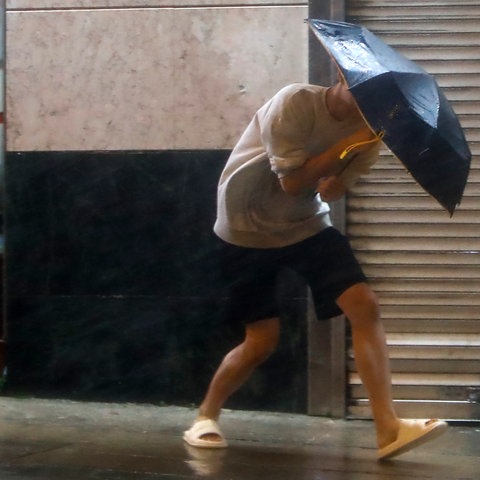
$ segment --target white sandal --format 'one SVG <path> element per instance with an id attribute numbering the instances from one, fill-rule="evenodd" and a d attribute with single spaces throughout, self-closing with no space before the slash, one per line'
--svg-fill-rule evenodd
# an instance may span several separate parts
<path id="1" fill-rule="evenodd" d="M 395 441 L 378 451 L 378 460 L 391 458 L 406 452 L 435 438 L 442 434 L 447 428 L 447 423 L 439 420 L 406 420 L 402 419 L 400 425 L 398 435 Z"/>
<path id="2" fill-rule="evenodd" d="M 226 448 L 228 445 L 216 421 L 211 419 L 202 420 L 196 421 L 189 430 L 185 431 L 183 437 L 184 441 L 190 446 L 204 448 Z M 200 437 L 207 435 L 212 434 L 219 436 L 219 440 L 207 440 Z"/>

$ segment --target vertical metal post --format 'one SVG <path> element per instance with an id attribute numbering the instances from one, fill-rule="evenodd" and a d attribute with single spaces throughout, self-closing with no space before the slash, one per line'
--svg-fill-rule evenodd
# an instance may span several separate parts
<path id="1" fill-rule="evenodd" d="M 316 318 L 312 302 L 309 298 L 308 313 L 308 391 L 307 412 L 311 415 L 330 416 L 340 418 L 345 417 L 346 407 L 346 343 L 345 320 L 343 316 L 335 318 L 325 322 L 319 322 Z M 335 68 L 328 55 L 315 37 L 310 32 L 309 39 L 309 81 L 314 84 L 327 85 L 333 84 L 335 80 Z M 344 20 L 345 16 L 345 0 L 309 0 L 309 18 Z M 345 202 L 342 200 L 331 204 L 331 216 L 334 224 L 340 231 L 345 232 Z"/>
<path id="2" fill-rule="evenodd" d="M 4 186 L 5 180 L 4 170 L 5 160 L 5 125 L 4 121 L 5 115 L 5 45 L 6 26 L 5 24 L 6 12 L 6 5 L 5 0 L 0 0 L 0 194 L 1 210 L 4 211 L 4 194 L 5 190 Z M 4 276 L 4 226 L 2 222 L 0 225 L 0 276 L 1 280 L 0 285 L 0 379 L 4 373 L 5 365 L 5 342 L 6 332 L 4 290 L 5 281 Z"/>

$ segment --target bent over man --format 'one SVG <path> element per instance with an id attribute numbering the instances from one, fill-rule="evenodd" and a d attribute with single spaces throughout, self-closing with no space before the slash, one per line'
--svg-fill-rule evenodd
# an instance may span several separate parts
<path id="1" fill-rule="evenodd" d="M 226 447 L 227 443 L 217 423 L 223 406 L 229 397 L 244 384 L 251 374 L 274 350 L 279 340 L 280 324 L 278 308 L 275 302 L 275 285 L 278 272 L 286 267 L 294 269 L 305 279 L 311 289 L 318 319 L 327 319 L 343 313 L 350 322 L 357 368 L 368 395 L 375 423 L 378 446 L 378 459 L 393 457 L 433 438 L 445 430 L 447 423 L 436 420 L 399 420 L 393 405 L 389 361 L 384 331 L 380 317 L 377 298 L 368 283 L 346 237 L 331 225 L 328 202 L 341 198 L 361 174 L 366 174 L 378 157 L 379 141 L 367 126 L 344 82 L 340 81 L 330 88 L 306 84 L 295 84 L 285 87 L 259 109 L 234 148 L 224 169 L 218 185 L 217 216 L 214 231 L 223 241 L 221 256 L 222 268 L 229 289 L 228 321 L 241 322 L 246 327 L 244 340 L 224 357 L 210 384 L 193 425 L 184 435 L 184 439 L 190 446 L 210 448 Z"/>

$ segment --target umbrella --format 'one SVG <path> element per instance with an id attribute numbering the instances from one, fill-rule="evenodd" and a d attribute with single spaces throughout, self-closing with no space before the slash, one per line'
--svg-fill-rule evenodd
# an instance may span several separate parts
<path id="1" fill-rule="evenodd" d="M 434 78 L 418 65 L 397 52 L 364 27 L 348 23 L 310 19 L 308 23 L 313 32 L 333 59 L 356 101 L 361 113 L 372 130 L 382 135 L 382 141 L 403 164 L 421 186 L 452 214 L 461 200 L 467 180 L 470 167 L 471 154 L 458 118 Z"/>

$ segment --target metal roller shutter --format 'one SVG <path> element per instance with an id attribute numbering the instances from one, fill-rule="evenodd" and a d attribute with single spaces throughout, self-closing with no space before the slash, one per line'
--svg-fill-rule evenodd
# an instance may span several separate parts
<path id="1" fill-rule="evenodd" d="M 390 350 L 395 399 L 399 413 L 407 417 L 426 417 L 435 416 L 451 419 L 480 420 L 480 93 L 480 3 L 476 0 L 454 1 L 450 0 L 417 1 L 399 0 L 351 0 L 346 3 L 347 21 L 363 24 L 408 57 L 416 61 L 436 77 L 460 118 L 473 154 L 471 173 L 462 203 L 452 218 L 432 199 L 420 189 L 398 161 L 386 150 L 369 176 L 364 177 L 347 199 L 347 231 L 357 255 L 379 296 Z M 370 417 L 370 411 L 350 353 L 348 365 L 349 383 L 348 414 L 355 417 Z"/>

